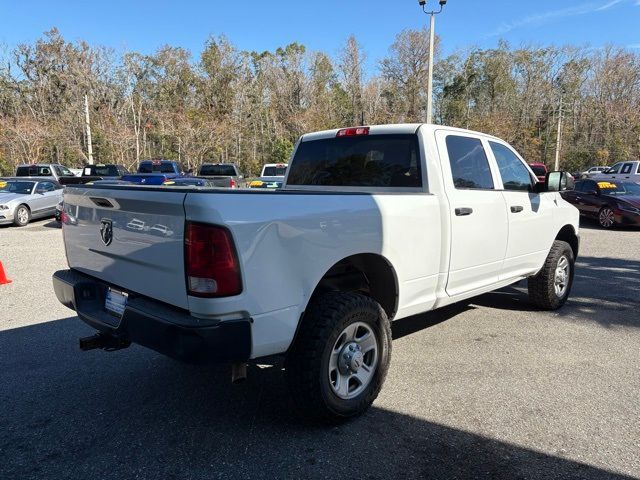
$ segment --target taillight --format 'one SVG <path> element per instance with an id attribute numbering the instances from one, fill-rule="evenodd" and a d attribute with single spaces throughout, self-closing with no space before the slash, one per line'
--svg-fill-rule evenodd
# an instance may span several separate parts
<path id="1" fill-rule="evenodd" d="M 236 188 L 237 185 L 235 180 L 232 177 L 230 180 L 230 188 Z"/>
<path id="2" fill-rule="evenodd" d="M 356 127 L 352 128 L 341 129 L 337 132 L 336 137 L 355 136 L 368 135 L 370 128 L 368 127 Z"/>
<path id="3" fill-rule="evenodd" d="M 240 270 L 237 256 L 231 235 L 227 229 L 217 226 L 189 222 L 186 227 L 185 248 L 186 276 L 188 295 L 200 297 L 217 297 L 237 295 L 242 291 Z"/>

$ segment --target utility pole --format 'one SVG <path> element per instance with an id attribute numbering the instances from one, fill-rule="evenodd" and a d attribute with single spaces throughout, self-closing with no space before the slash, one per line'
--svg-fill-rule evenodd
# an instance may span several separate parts
<path id="1" fill-rule="evenodd" d="M 85 117 L 86 137 L 87 141 L 88 161 L 88 165 L 93 165 L 92 140 L 91 133 L 90 121 L 89 110 L 88 98 L 86 94 L 84 96 Z"/>
<path id="2" fill-rule="evenodd" d="M 437 11 L 426 11 L 426 0 L 419 0 L 419 5 L 423 7 L 423 12 L 430 15 L 430 29 L 429 54 L 427 96 L 427 114 L 426 123 L 432 123 L 433 105 L 433 71 L 434 57 L 435 29 L 435 15 L 441 13 L 448 0 L 439 0 L 440 9 Z"/>
<path id="3" fill-rule="evenodd" d="M 557 132 L 556 146 L 555 157 L 554 171 L 559 171 L 559 165 L 561 145 L 562 133 L 562 126 L 563 104 L 563 95 L 561 92 L 560 96 L 558 121 Z"/>

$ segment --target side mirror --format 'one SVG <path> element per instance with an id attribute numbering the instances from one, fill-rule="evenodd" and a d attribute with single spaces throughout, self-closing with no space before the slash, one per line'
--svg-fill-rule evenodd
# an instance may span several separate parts
<path id="1" fill-rule="evenodd" d="M 569 190 L 573 190 L 575 186 L 575 179 L 571 176 L 569 172 L 564 172 L 556 171 L 554 172 L 549 172 L 546 177 L 546 191 L 550 191 L 559 192 Z"/>
<path id="2" fill-rule="evenodd" d="M 585 194 L 592 195 L 599 195 L 599 191 L 595 190 L 591 190 L 584 193 L 587 193 Z"/>

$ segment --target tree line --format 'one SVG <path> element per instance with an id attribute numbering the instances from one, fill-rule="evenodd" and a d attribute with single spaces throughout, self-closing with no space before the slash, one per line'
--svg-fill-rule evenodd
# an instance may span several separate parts
<path id="1" fill-rule="evenodd" d="M 119 54 L 106 47 L 66 41 L 55 28 L 33 43 L 0 50 L 0 173 L 10 174 L 19 163 L 54 162 L 77 167 L 87 162 L 87 142 L 84 125 L 84 95 L 88 96 L 94 161 L 135 166 L 140 159 L 163 158 L 178 160 L 186 169 L 198 167 L 203 162 L 236 162 L 247 175 L 256 175 L 263 163 L 287 161 L 297 137 L 306 132 L 355 125 L 423 121 L 426 116 L 426 92 L 429 50 L 427 30 L 402 30 L 372 73 L 365 70 L 366 51 L 353 35 L 335 55 L 308 50 L 297 42 L 269 52 L 240 51 L 225 36 L 209 37 L 198 59 L 181 47 L 164 46 L 149 56 L 134 52 Z M 502 41 L 493 49 L 472 48 L 443 57 L 436 39 L 434 122 L 491 133 L 512 143 L 529 162 L 554 163 L 559 119 L 562 114 L 560 162 L 563 168 L 573 170 L 640 156 L 640 56 L 632 51 L 613 47 L 593 49 L 570 46 L 523 46 L 515 48 Z"/>

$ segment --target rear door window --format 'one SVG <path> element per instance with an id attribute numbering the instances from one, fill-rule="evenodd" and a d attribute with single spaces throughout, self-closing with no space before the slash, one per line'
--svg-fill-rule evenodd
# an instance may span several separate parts
<path id="1" fill-rule="evenodd" d="M 494 189 L 494 184 L 487 156 L 480 139 L 457 135 L 448 135 L 446 138 L 446 143 L 451 169 L 454 186 L 459 189 Z"/>
<path id="2" fill-rule="evenodd" d="M 502 144 L 490 141 L 489 143 L 498 165 L 503 184 L 503 188 L 506 190 L 532 191 L 532 180 L 529 171 L 522 162 L 510 148 Z"/>
<path id="3" fill-rule="evenodd" d="M 393 187 L 422 188 L 422 178 L 418 139 L 415 134 L 385 134 L 378 135 L 349 136 L 306 141 L 301 142 L 289 167 L 288 185 L 308 186 L 313 185 L 355 187 Z"/>
<path id="4" fill-rule="evenodd" d="M 611 174 L 619 173 L 619 172 L 623 164 L 622 163 L 618 163 L 614 165 L 604 173 Z"/>
<path id="5" fill-rule="evenodd" d="M 620 173 L 623 174 L 630 174 L 632 169 L 633 165 L 632 163 L 627 163 L 623 165 L 623 166 Z"/>

